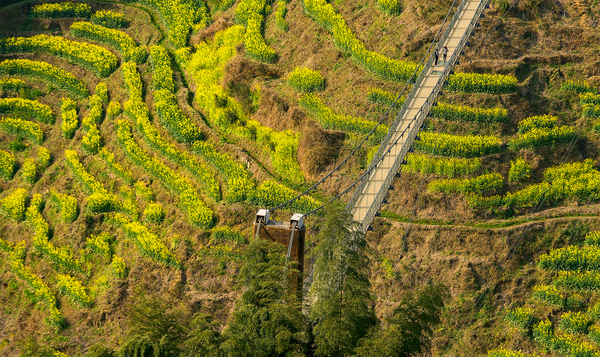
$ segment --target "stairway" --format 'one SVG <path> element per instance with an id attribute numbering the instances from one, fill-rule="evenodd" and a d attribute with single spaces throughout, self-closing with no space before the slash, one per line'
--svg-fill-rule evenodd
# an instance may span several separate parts
<path id="1" fill-rule="evenodd" d="M 436 66 L 432 56 L 423 68 L 395 121 L 390 128 L 387 135 L 353 195 L 347 207 L 352 214 L 355 220 L 361 223 L 363 232 L 367 230 L 380 207 L 390 187 L 392 181 L 404 160 L 425 121 L 430 109 L 435 102 L 447 78 L 458 59 L 478 21 L 490 0 L 463 0 L 456 11 L 437 47 L 440 52 L 445 45 L 448 49 L 447 62 L 443 62 L 441 54 Z"/>

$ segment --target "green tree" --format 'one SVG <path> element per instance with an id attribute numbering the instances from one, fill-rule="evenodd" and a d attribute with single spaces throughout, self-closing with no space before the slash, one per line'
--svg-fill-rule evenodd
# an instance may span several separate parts
<path id="1" fill-rule="evenodd" d="M 374 329 L 370 334 L 361 341 L 360 346 L 356 350 L 357 356 L 362 357 L 380 356 L 401 357 L 419 355 L 429 349 L 434 326 L 439 323 L 444 301 L 447 297 L 446 288 L 442 285 L 429 285 L 416 293 L 408 293 L 402 298 L 398 307 L 394 310 L 392 315 L 387 321 L 387 326 L 383 328 L 379 327 Z"/>
<path id="2" fill-rule="evenodd" d="M 353 221 L 352 217 L 341 205 L 332 205 L 326 209 L 325 215 L 326 219 L 316 237 L 318 244 L 316 250 L 317 257 L 312 285 L 309 300 L 313 301 L 309 315 L 312 321 L 316 321 L 313 330 L 315 342 L 315 355 L 320 356 L 345 356 L 351 354 L 357 343 L 377 321 L 374 311 L 369 279 L 370 269 L 370 262 L 366 252 L 367 246 L 364 234 L 360 231 L 358 223 Z"/>
<path id="3" fill-rule="evenodd" d="M 303 356 L 306 342 L 306 325 L 300 309 L 300 305 L 296 297 L 290 278 L 294 270 L 291 263 L 285 255 L 284 246 L 261 239 L 255 239 L 244 252 L 245 265 L 241 270 L 239 278 L 245 289 L 228 326 L 224 333 L 224 342 L 221 346 L 228 356 Z"/>
<path id="4" fill-rule="evenodd" d="M 222 337 L 218 329 L 219 322 L 214 320 L 211 315 L 201 313 L 197 313 L 193 318 L 191 322 L 190 331 L 184 344 L 183 349 L 182 357 L 195 357 L 199 356 L 210 357 L 216 357 L 223 356 L 224 354 L 219 347 L 222 340 Z"/>
<path id="5" fill-rule="evenodd" d="M 165 302 L 157 297 L 153 297 L 147 298 L 138 298 L 135 304 L 129 308 L 129 330 L 127 334 L 127 339 L 118 352 L 118 357 L 164 357 L 179 356 L 182 348 L 183 342 L 186 338 L 188 330 L 186 324 L 186 319 L 185 314 L 181 311 L 169 311 Z"/>

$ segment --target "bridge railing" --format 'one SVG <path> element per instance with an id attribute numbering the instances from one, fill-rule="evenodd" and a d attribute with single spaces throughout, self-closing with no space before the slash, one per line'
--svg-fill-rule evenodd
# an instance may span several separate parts
<path id="1" fill-rule="evenodd" d="M 441 90 L 448 76 L 457 62 L 475 26 L 490 0 L 482 0 L 466 30 L 457 45 L 432 91 L 416 115 L 411 119 L 407 128 L 411 128 L 406 140 L 392 167 L 388 172 L 374 199 L 361 223 L 363 232 L 367 230 L 377 212 L 389 188 L 405 157 L 422 127 L 430 110 Z M 356 189 L 347 207 L 349 209 L 353 209 L 363 193 L 371 174 L 382 161 L 384 157 L 390 153 L 392 148 L 398 144 L 400 138 L 404 138 L 406 134 L 406 129 L 393 144 L 389 146 L 392 136 L 397 135 L 396 131 L 402 120 L 402 116 L 408 108 L 410 102 L 415 96 L 428 71 L 432 66 L 434 59 L 431 55 L 413 87 L 394 123 L 386 136 L 365 175 L 361 179 L 360 183 Z M 448 27 L 436 47 L 440 49 L 448 39 L 461 15 L 464 8 L 470 1 L 464 0 L 457 9 Z"/>

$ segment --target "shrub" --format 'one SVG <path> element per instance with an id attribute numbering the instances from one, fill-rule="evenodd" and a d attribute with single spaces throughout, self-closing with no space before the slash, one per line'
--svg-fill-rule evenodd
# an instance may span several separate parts
<path id="1" fill-rule="evenodd" d="M 16 167 L 16 161 L 13 155 L 6 151 L 0 150 L 0 177 L 6 180 L 11 180 L 14 175 L 15 165 Z"/>
<path id="2" fill-rule="evenodd" d="M 320 91 L 325 88 L 325 82 L 321 74 L 317 71 L 302 67 L 298 67 L 288 74 L 288 79 L 287 79 L 290 86 L 299 91 L 307 92 Z"/>
<path id="3" fill-rule="evenodd" d="M 91 9 L 89 5 L 83 3 L 64 2 L 60 3 L 48 3 L 36 5 L 32 8 L 32 17 L 51 18 L 89 18 L 91 15 Z"/>
<path id="4" fill-rule="evenodd" d="M 14 190 L 8 195 L 3 198 L 0 202 L 0 207 L 3 213 L 16 221 L 22 221 L 25 216 L 25 205 L 28 194 L 27 189 L 19 188 Z"/>
<path id="5" fill-rule="evenodd" d="M 503 186 L 503 178 L 500 174 L 495 172 L 496 173 L 488 173 L 473 178 L 461 179 L 452 179 L 434 180 L 428 184 L 428 189 L 433 192 L 443 192 L 448 194 L 457 193 L 459 192 L 465 194 L 476 193 L 480 194 L 483 192 L 498 190 Z"/>
<path id="6" fill-rule="evenodd" d="M 424 152 L 442 156 L 467 157 L 473 157 L 489 155 L 500 152 L 502 143 L 500 139 L 494 136 L 484 136 L 474 135 L 460 136 L 442 133 L 421 132 L 419 141 L 415 141 L 415 149 Z"/>
<path id="7" fill-rule="evenodd" d="M 301 106 L 315 116 L 318 122 L 323 128 L 328 129 L 347 131 L 363 134 L 367 134 L 375 127 L 376 123 L 362 118 L 343 115 L 334 113 L 330 108 L 326 107 L 322 101 L 319 98 L 312 94 L 307 94 L 302 96 L 300 103 Z M 389 129 L 383 124 L 378 126 L 376 132 L 374 133 L 377 138 L 383 138 Z"/>
<path id="8" fill-rule="evenodd" d="M 26 59 L 11 59 L 0 62 L 0 74 L 9 75 L 17 75 L 31 77 L 39 79 L 57 87 L 78 97 L 87 97 L 89 93 L 84 83 L 70 73 L 44 62 L 34 61 Z"/>
<path id="9" fill-rule="evenodd" d="M 455 105 L 444 103 L 438 103 L 438 105 L 432 107 L 430 112 L 432 116 L 436 117 L 443 120 L 449 120 L 469 122 L 476 122 L 490 124 L 504 122 L 508 120 L 508 110 L 503 108 L 494 108 L 488 109 L 478 108 L 474 108 L 466 106 Z"/>
<path id="10" fill-rule="evenodd" d="M 147 53 L 146 48 L 137 45 L 133 39 L 128 35 L 121 31 L 104 27 L 87 22 L 74 22 L 71 26 L 71 34 L 76 37 L 82 38 L 102 43 L 112 47 L 121 53 L 124 61 L 132 61 L 139 64 L 144 63 L 147 57 Z"/>
<path id="11" fill-rule="evenodd" d="M 457 73 L 449 76 L 447 82 L 446 89 L 450 91 L 470 93 L 490 93 L 495 94 L 512 93 L 517 91 L 517 78 L 512 76 L 497 74 Z"/>
<path id="12" fill-rule="evenodd" d="M 514 161 L 511 160 L 511 166 L 508 175 L 508 180 L 512 182 L 519 182 L 529 178 L 531 171 L 531 167 L 529 163 L 525 160 L 521 158 L 518 158 Z"/>
<path id="13" fill-rule="evenodd" d="M 37 101 L 30 100 L 19 98 L 0 98 L 0 113 L 8 113 L 14 116 L 24 119 L 36 118 L 39 121 L 46 124 L 54 124 L 55 120 L 55 115 L 50 107 Z"/>
<path id="14" fill-rule="evenodd" d="M 434 173 L 440 175 L 452 177 L 460 175 L 468 175 L 478 170 L 481 166 L 481 161 L 477 158 L 468 159 L 460 158 L 430 157 L 427 155 L 409 153 L 406 157 L 406 165 L 401 168 L 409 172 L 418 172 L 422 174 L 430 174 Z"/>
<path id="15" fill-rule="evenodd" d="M 127 22 L 124 16 L 124 14 L 115 12 L 108 10 L 102 10 L 94 13 L 91 17 L 91 23 L 101 26 L 109 28 L 116 29 L 123 28 L 127 26 Z"/>
<path id="16" fill-rule="evenodd" d="M 106 49 L 94 44 L 69 40 L 63 37 L 40 34 L 30 37 L 12 37 L 0 39 L 0 53 L 15 53 L 19 52 L 34 53 L 43 53 L 62 58 L 71 64 L 80 66 L 91 71 L 96 75 L 100 77 L 108 77 L 117 67 L 117 60 L 116 56 Z"/>
<path id="17" fill-rule="evenodd" d="M 87 308 L 91 307 L 92 303 L 92 299 L 88 295 L 85 290 L 83 286 L 80 282 L 68 275 L 58 274 L 57 277 L 57 286 L 60 292 L 69 299 L 72 303 L 80 308 Z"/>
<path id="18" fill-rule="evenodd" d="M 72 223 L 77 219 L 78 213 L 77 199 L 75 197 L 65 194 L 58 193 L 53 188 L 50 192 L 50 203 L 54 206 L 59 210 L 61 215 L 61 219 L 66 223 Z"/>
<path id="19" fill-rule="evenodd" d="M 357 63 L 368 71 L 384 79 L 394 81 L 407 81 L 418 67 L 417 63 L 410 61 L 405 61 L 390 59 L 378 53 L 367 50 L 362 42 L 356 38 L 340 14 L 336 13 L 334 7 L 325 0 L 304 0 L 304 11 L 319 24 L 327 29 L 333 36 L 335 45 L 342 51 L 350 54 Z"/>
<path id="20" fill-rule="evenodd" d="M 158 203 L 149 203 L 146 207 L 144 211 L 144 216 L 146 220 L 152 223 L 160 223 L 164 220 L 165 214 L 163 210 L 162 204 Z"/>
<path id="21" fill-rule="evenodd" d="M 63 138 L 68 139 L 72 139 L 74 135 L 78 125 L 78 117 L 76 109 L 76 102 L 69 98 L 62 98 L 61 103 L 61 116 L 62 120 L 61 127 L 61 133 Z"/>

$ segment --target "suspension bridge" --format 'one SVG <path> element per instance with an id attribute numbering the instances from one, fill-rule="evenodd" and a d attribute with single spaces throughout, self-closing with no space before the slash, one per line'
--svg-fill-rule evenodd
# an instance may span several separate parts
<path id="1" fill-rule="evenodd" d="M 485 10 L 489 5 L 490 0 L 463 0 L 459 3 L 455 0 L 452 5 L 439 31 L 432 42 L 417 69 L 410 78 L 409 83 L 414 80 L 412 87 L 373 159 L 363 175 L 329 202 L 337 200 L 346 195 L 352 194 L 346 208 L 359 223 L 362 231 L 366 232 L 384 202 L 393 180 L 401 172 L 401 167 L 420 131 L 425 125 L 431 108 L 436 102 L 449 75 L 453 74 L 453 70 Z M 280 222 L 274 221 L 271 225 L 271 234 L 269 234 L 270 214 L 278 209 L 293 208 L 293 202 L 316 189 L 348 162 L 384 121 L 408 88 L 408 83 L 399 94 L 395 101 L 373 129 L 349 155 L 328 174 L 304 192 L 290 200 L 276 207 L 259 210 L 254 223 L 256 236 L 261 235 L 261 227 L 268 239 L 277 241 L 288 246 L 288 256 L 297 259 L 304 256 L 304 241 L 303 222 L 304 218 L 323 208 L 325 205 L 305 214 L 294 214 L 289 222 Z M 445 46 L 448 50 L 446 60 L 441 56 L 437 61 L 434 52 L 441 54 Z"/>

